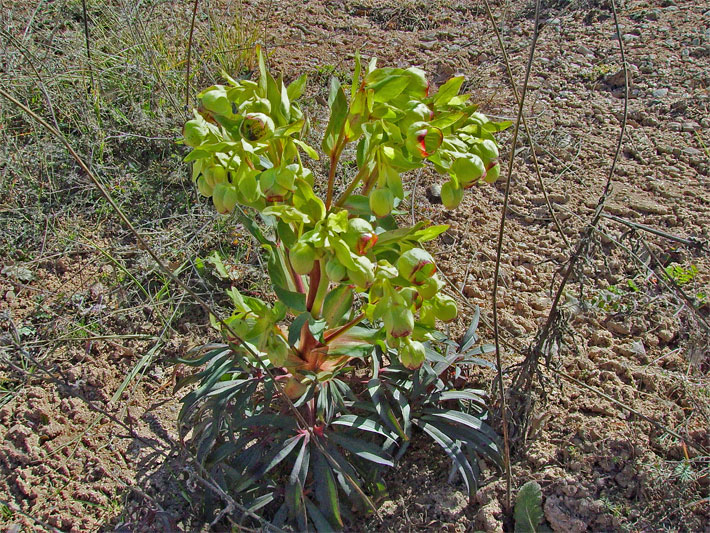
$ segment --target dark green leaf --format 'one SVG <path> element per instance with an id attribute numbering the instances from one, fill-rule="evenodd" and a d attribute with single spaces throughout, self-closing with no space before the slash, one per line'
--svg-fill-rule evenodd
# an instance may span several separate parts
<path id="1" fill-rule="evenodd" d="M 329 433 L 329 439 L 357 456 L 380 465 L 389 466 L 395 466 L 388 454 L 384 453 L 380 447 L 360 439 L 346 437 L 337 433 Z"/>
<path id="2" fill-rule="evenodd" d="M 435 426 L 424 421 L 419 420 L 415 422 L 421 429 L 431 436 L 434 441 L 442 447 L 447 454 L 452 460 L 458 471 L 461 473 L 469 493 L 469 500 L 473 499 L 477 485 L 477 477 L 470 463 L 458 444 L 457 444 Z"/>
<path id="3" fill-rule="evenodd" d="M 335 524 L 339 527 L 343 526 L 340 510 L 337 487 L 332 469 L 321 452 L 313 453 L 313 464 L 316 498 L 319 504 L 319 508 L 322 509 L 329 522 Z"/>
<path id="4" fill-rule="evenodd" d="M 332 422 L 332 424 L 345 426 L 360 430 L 379 434 L 392 441 L 396 440 L 397 436 L 378 422 L 362 416 L 347 414 L 339 417 Z"/>

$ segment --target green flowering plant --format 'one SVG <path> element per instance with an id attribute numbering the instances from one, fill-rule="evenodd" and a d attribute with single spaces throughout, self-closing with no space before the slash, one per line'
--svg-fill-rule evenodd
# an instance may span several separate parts
<path id="1" fill-rule="evenodd" d="M 249 510 L 272 509 L 275 524 L 292 523 L 303 529 L 328 530 L 342 528 L 350 513 L 384 492 L 381 469 L 392 465 L 405 451 L 417 426 L 447 452 L 471 492 L 476 488 L 476 457 L 482 455 L 499 464 L 497 435 L 485 424 L 486 410 L 483 392 L 467 388 L 460 372 L 468 364 L 486 364 L 479 356 L 490 347 L 474 347 L 476 321 L 458 345 L 437 331 L 437 323 L 454 320 L 458 313 L 455 301 L 444 293 L 433 256 L 422 247 L 448 229 L 422 220 L 411 226 L 400 226 L 397 215 L 406 194 L 402 175 L 428 164 L 446 178 L 441 194 L 444 206 L 452 210 L 461 202 L 464 190 L 498 178 L 498 149 L 493 135 L 509 124 L 491 122 L 459 93 L 464 77 L 454 77 L 432 94 L 424 72 L 417 68 L 378 68 L 374 59 L 365 67 L 356 55 L 352 85 L 346 90 L 334 77 L 329 94 L 330 117 L 320 149 L 329 162 L 327 180 L 317 180 L 306 161 L 319 159 L 319 152 L 305 142 L 310 125 L 297 103 L 306 86 L 305 74 L 288 85 L 271 75 L 259 50 L 259 80 L 235 80 L 225 75 L 227 84 L 210 87 L 199 93 L 200 105 L 182 132 L 197 189 L 224 215 L 234 213 L 263 247 L 275 296 L 273 304 L 232 289 L 228 291 L 235 311 L 220 325 L 223 342 L 197 348 L 182 362 L 202 369 L 179 384 L 199 383 L 184 399 L 180 416 L 200 459 Z M 339 181 L 338 166 L 348 144 L 355 147 L 355 175 Z M 342 497 L 351 501 L 350 507 L 340 504 Z"/>

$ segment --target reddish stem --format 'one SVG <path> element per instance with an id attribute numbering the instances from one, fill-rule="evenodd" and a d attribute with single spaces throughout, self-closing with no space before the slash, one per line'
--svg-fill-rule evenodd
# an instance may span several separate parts
<path id="1" fill-rule="evenodd" d="M 306 307 L 308 312 L 312 311 L 313 306 L 317 293 L 320 283 L 321 276 L 320 259 L 314 262 L 313 270 L 312 268 L 309 279 L 309 288 L 306 303 Z"/>

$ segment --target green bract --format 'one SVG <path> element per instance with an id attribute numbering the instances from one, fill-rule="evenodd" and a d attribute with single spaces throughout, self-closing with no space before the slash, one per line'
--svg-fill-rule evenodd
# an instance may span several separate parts
<path id="1" fill-rule="evenodd" d="M 423 219 L 408 227 L 398 208 L 408 203 L 411 171 L 429 166 L 448 178 L 441 190 L 442 204 L 451 210 L 460 204 L 466 188 L 498 177 L 498 149 L 493 135 L 509 125 L 491 122 L 459 92 L 464 77 L 453 78 L 432 92 L 421 69 L 378 68 L 374 59 L 364 66 L 357 55 L 352 83 L 345 87 L 333 78 L 328 99 L 330 113 L 319 151 L 305 142 L 311 125 L 297 104 L 306 87 L 305 74 L 288 84 L 268 72 L 263 54 L 259 51 L 259 79 L 238 81 L 225 75 L 227 84 L 212 86 L 199 94 L 200 106 L 183 130 L 194 181 L 201 196 L 210 197 L 219 214 L 232 213 L 260 245 L 275 297 L 264 300 L 229 289 L 233 312 L 219 328 L 224 342 L 193 352 L 183 363 L 202 369 L 180 384 L 199 383 L 184 399 L 180 419 L 192 432 L 191 441 L 201 462 L 247 510 L 272 509 L 280 523 L 291 521 L 291 530 L 328 530 L 345 528 L 345 515 L 363 508 L 362 493 L 383 490 L 381 471 L 404 453 L 414 430 L 429 435 L 450 457 L 472 495 L 476 485 L 475 466 L 480 457 L 500 465 L 498 438 L 484 422 L 485 402 L 474 389 L 463 389 L 455 381 L 463 365 L 477 364 L 486 347 L 471 348 L 476 338 L 472 327 L 458 346 L 435 329 L 438 323 L 454 320 L 458 314 L 454 299 L 442 293 L 444 286 L 426 244 L 448 229 Z M 328 176 L 318 183 L 308 164 L 323 157 L 328 164 Z M 342 172 L 338 165 L 344 153 L 354 153 L 353 172 Z"/>

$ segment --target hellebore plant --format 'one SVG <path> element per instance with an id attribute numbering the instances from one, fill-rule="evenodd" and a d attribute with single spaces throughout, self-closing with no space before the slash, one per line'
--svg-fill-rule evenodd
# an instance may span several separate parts
<path id="1" fill-rule="evenodd" d="M 383 494 L 382 467 L 391 466 L 407 449 L 416 426 L 447 452 L 471 493 L 476 487 L 478 455 L 500 464 L 498 436 L 485 424 L 486 406 L 482 391 L 467 388 L 461 373 L 465 365 L 486 363 L 477 357 L 491 347 L 474 347 L 477 318 L 458 345 L 437 331 L 437 323 L 457 318 L 456 302 L 444 293 L 433 256 L 421 246 L 448 229 L 424 220 L 406 228 L 398 225 L 397 210 L 406 194 L 401 175 L 429 164 L 448 179 L 442 187 L 442 202 L 451 210 L 460 204 L 464 190 L 498 178 L 498 150 L 493 134 L 508 125 L 491 122 L 459 93 L 464 77 L 451 78 L 434 94 L 420 69 L 377 68 L 374 59 L 364 68 L 357 56 L 352 84 L 347 91 L 333 78 L 328 101 L 330 114 L 321 147 L 330 164 L 326 183 L 318 183 L 303 159 L 319 159 L 318 152 L 304 141 L 310 125 L 295 102 L 305 90 L 305 74 L 287 86 L 270 75 L 259 50 L 259 81 L 235 80 L 225 75 L 228 84 L 209 87 L 199 94 L 200 105 L 184 128 L 184 143 L 192 148 L 185 161 L 192 162 L 196 187 L 223 214 L 235 213 L 264 249 L 276 299 L 273 304 L 229 289 L 235 311 L 220 327 L 224 342 L 197 348 L 182 362 L 202 369 L 179 384 L 199 383 L 185 396 L 180 417 L 203 464 L 247 509 L 270 511 L 275 524 L 291 523 L 302 529 L 341 529 L 349 514 Z M 355 147 L 356 172 L 347 178 L 338 174 L 338 164 L 348 144 Z"/>

